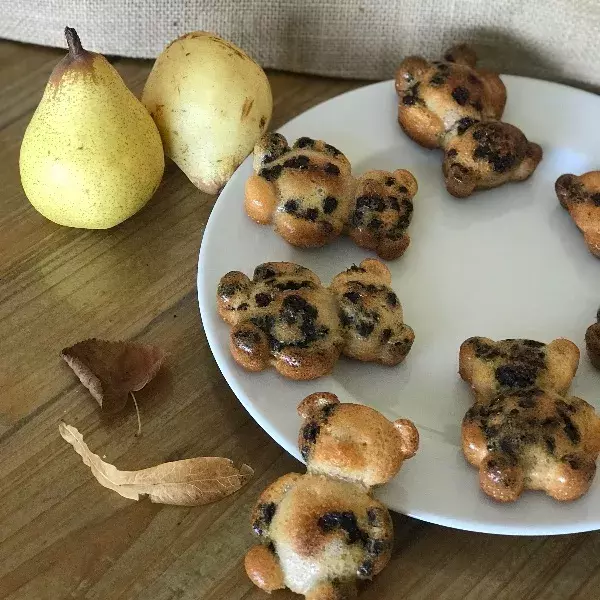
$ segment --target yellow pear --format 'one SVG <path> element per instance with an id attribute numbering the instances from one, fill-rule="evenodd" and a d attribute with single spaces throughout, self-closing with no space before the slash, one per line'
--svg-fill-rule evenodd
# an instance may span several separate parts
<path id="1" fill-rule="evenodd" d="M 161 134 L 166 153 L 201 191 L 213 194 L 223 187 L 268 127 L 272 112 L 272 96 L 269 81 L 262 68 L 237 46 L 210 33 L 197 31 L 185 35 L 170 43 L 157 59 L 147 80 L 142 96 L 142 101 L 153 117 Z"/>
<path id="2" fill-rule="evenodd" d="M 84 50 L 75 29 L 65 28 L 69 53 L 54 69 L 41 100 L 26 130 L 20 152 L 20 171 L 23 188 L 30 202 L 42 215 L 59 224 L 78 228 L 101 229 L 113 227 L 139 211 L 156 191 L 164 172 L 164 156 L 160 135 L 147 110 L 126 86 L 117 72 L 102 55 Z"/>

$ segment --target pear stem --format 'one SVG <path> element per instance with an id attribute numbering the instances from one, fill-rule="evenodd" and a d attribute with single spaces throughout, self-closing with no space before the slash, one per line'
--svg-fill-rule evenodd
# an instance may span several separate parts
<path id="1" fill-rule="evenodd" d="M 79 56 L 85 52 L 83 48 L 79 37 L 75 29 L 69 27 L 65 27 L 65 36 L 69 50 L 69 54 L 73 57 Z"/>

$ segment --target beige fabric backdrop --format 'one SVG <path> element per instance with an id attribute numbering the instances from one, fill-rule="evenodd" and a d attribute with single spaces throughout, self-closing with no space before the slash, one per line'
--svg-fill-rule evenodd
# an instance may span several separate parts
<path id="1" fill-rule="evenodd" d="M 457 40 L 475 43 L 486 65 L 501 71 L 577 83 L 600 90 L 600 0 L 297 0 L 0 0 L 0 37 L 40 44 L 64 47 L 62 32 L 65 25 L 76 27 L 86 47 L 106 54 L 136 57 L 155 57 L 167 43 L 182 33 L 200 29 L 213 31 L 241 46 L 264 66 L 287 70 L 353 78 L 380 79 L 391 77 L 402 55 L 420 53 L 434 57 Z"/>

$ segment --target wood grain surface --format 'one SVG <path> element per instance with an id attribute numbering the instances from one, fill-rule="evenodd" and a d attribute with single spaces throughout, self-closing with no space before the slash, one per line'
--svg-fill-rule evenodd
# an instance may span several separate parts
<path id="1" fill-rule="evenodd" d="M 199 245 L 214 199 L 197 191 L 174 165 L 169 164 L 158 192 L 145 209 L 119 227 L 106 231 L 67 230 L 44 219 L 29 205 L 19 184 L 18 163 L 19 143 L 51 70 L 64 52 L 0 41 L 0 599 L 35 599 L 257 600 L 269 597 L 251 585 L 243 571 L 243 554 L 252 542 L 247 515 L 257 495 L 272 479 L 302 466 L 284 452 L 253 422 L 225 383 L 213 359 L 202 330 L 196 298 L 195 278 Z M 395 514 L 396 542 L 391 565 L 360 594 L 364 600 L 405 598 L 447 600 L 600 599 L 600 533 L 545 538 L 498 537 L 450 530 Z M 123 469 L 138 469 L 169 460 L 206 455 L 224 456 L 252 465 L 256 476 L 238 493 L 217 504 L 194 508 L 153 505 L 147 500 L 135 503 L 99 486 L 81 460 L 59 436 L 57 424 L 62 418 L 80 429 L 91 449 Z M 90 336 L 133 339 L 158 344 L 169 353 L 168 367 L 137 396 L 144 433 L 136 438 L 137 421 L 132 405 L 116 418 L 106 418 L 58 355 L 62 348 Z M 274 128 L 320 101 L 354 88 L 362 83 L 270 72 L 275 103 Z M 151 66 L 149 62 L 115 59 L 113 63 L 136 94 L 140 92 Z M 291 592 L 274 593 L 275 600 L 296 598 Z"/>

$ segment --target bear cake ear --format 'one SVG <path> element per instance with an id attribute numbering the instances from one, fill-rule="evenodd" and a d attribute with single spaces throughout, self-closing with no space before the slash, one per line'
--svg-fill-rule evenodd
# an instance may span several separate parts
<path id="1" fill-rule="evenodd" d="M 408 195 L 412 198 L 417 194 L 418 190 L 418 183 L 416 179 L 413 174 L 409 171 L 405 169 L 398 169 L 393 171 L 393 175 L 397 178 L 399 184 L 404 185 L 407 189 Z"/>
<path id="2" fill-rule="evenodd" d="M 371 274 L 384 280 L 386 284 L 391 283 L 391 274 L 389 269 L 384 263 L 379 260 L 369 258 L 362 261 L 359 266 L 367 272 Z"/>
<path id="3" fill-rule="evenodd" d="M 300 416 L 305 419 L 309 418 L 317 412 L 321 411 L 325 407 L 339 404 L 340 402 L 338 398 L 335 394 L 326 392 L 318 392 L 310 395 L 303 399 L 297 407 L 297 411 Z"/>
<path id="4" fill-rule="evenodd" d="M 393 424 L 397 431 L 399 432 L 401 441 L 401 450 L 403 454 L 403 460 L 409 459 L 415 455 L 417 451 L 419 443 L 419 434 L 417 429 L 413 422 L 407 419 L 401 418 L 394 421 Z"/>

